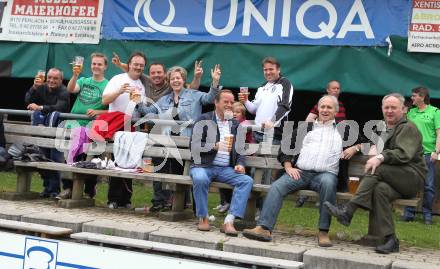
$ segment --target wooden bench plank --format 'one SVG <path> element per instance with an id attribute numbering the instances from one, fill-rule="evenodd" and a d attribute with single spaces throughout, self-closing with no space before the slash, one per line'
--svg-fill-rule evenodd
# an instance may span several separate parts
<path id="1" fill-rule="evenodd" d="M 61 236 L 68 235 L 73 233 L 72 229 L 53 226 L 38 224 L 18 221 L 2 219 L 0 219 L 0 227 L 8 229 L 20 230 L 25 231 L 34 232 L 52 235 L 57 236 Z"/>
<path id="2" fill-rule="evenodd" d="M 258 256 L 228 252 L 217 250 L 206 249 L 186 246 L 163 243 L 129 238 L 99 234 L 84 232 L 72 234 L 70 237 L 77 240 L 82 240 L 128 247 L 161 252 L 166 253 L 183 255 L 214 260 L 224 261 L 275 268 L 303 268 L 303 263 L 294 261 Z"/>
<path id="3" fill-rule="evenodd" d="M 31 167 L 39 169 L 44 169 L 56 171 L 64 171 L 76 173 L 85 174 L 119 177 L 124 178 L 130 178 L 138 180 L 155 181 L 160 181 L 164 183 L 169 183 L 187 185 L 192 185 L 192 181 L 190 176 L 179 175 L 158 173 L 137 173 L 125 172 L 108 169 L 89 169 L 73 167 L 69 165 L 65 164 L 45 162 L 27 162 L 15 161 L 15 166 L 26 167 Z M 415 198 L 411 199 L 398 199 L 393 202 L 394 205 L 403 206 L 417 206 L 420 202 L 420 198 Z M 258 184 L 254 184 L 252 190 L 252 191 L 266 193 L 270 190 L 270 185 Z M 311 197 L 319 197 L 317 192 L 309 190 L 301 190 L 295 193 L 299 195 Z M 227 184 L 216 182 L 212 182 L 210 187 L 219 188 L 232 189 L 232 187 Z M 337 192 L 337 199 L 342 200 L 348 200 L 352 198 L 352 194 Z"/>

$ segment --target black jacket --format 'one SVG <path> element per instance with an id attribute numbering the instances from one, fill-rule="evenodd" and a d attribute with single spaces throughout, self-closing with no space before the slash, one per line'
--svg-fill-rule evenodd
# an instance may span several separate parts
<path id="1" fill-rule="evenodd" d="M 214 160 L 218 150 L 214 150 L 215 143 L 220 142 L 220 135 L 215 114 L 215 111 L 202 114 L 199 118 L 194 124 L 190 145 L 192 159 L 193 161 L 193 166 L 198 167 L 206 167 L 211 166 Z M 236 152 L 235 145 L 237 133 L 237 129 L 240 123 L 234 119 L 230 121 L 231 123 L 231 134 L 234 135 L 233 145 L 231 153 L 230 166 L 233 167 L 236 165 L 241 165 L 245 168 L 245 156 L 241 155 Z M 209 123 L 209 128 L 216 128 L 216 132 L 215 141 L 213 136 L 208 137 L 208 127 L 205 123 Z M 206 148 L 205 147 L 211 149 L 203 153 L 202 148 Z M 200 122 L 202 121 L 208 121 L 206 122 Z M 210 138 L 208 142 L 208 138 Z"/>
<path id="2" fill-rule="evenodd" d="M 32 86 L 26 93 L 25 100 L 26 106 L 32 103 L 39 105 L 44 107 L 42 112 L 46 114 L 50 112 L 56 111 L 61 112 L 68 113 L 70 109 L 70 97 L 68 92 L 64 84 L 50 92 L 47 84 L 39 85 L 35 90 Z"/>

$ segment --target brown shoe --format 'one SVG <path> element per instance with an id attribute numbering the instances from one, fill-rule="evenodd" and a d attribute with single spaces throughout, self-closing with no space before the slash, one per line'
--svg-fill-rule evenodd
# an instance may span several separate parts
<path id="1" fill-rule="evenodd" d="M 220 232 L 224 233 L 229 236 L 234 236 L 234 237 L 238 236 L 238 232 L 235 228 L 233 224 L 234 223 L 227 223 L 222 225 Z"/>
<path id="2" fill-rule="evenodd" d="M 318 238 L 318 245 L 321 247 L 331 247 L 332 245 L 332 244 L 328 235 L 328 232 L 323 231 L 319 231 Z"/>
<path id="3" fill-rule="evenodd" d="M 208 218 L 203 218 L 201 220 L 200 218 L 197 228 L 199 231 L 210 231 L 211 228 L 210 227 Z"/>
<path id="4" fill-rule="evenodd" d="M 255 228 L 251 229 L 244 229 L 243 232 L 243 236 L 247 237 L 245 238 L 261 241 L 268 242 L 272 240 L 272 233 L 268 230 L 265 229 L 261 226 L 256 226 Z"/>

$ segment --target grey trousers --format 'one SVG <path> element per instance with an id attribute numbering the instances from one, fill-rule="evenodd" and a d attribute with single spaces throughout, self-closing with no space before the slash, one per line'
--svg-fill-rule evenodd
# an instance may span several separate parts
<path id="1" fill-rule="evenodd" d="M 391 202 L 400 198 L 413 198 L 421 188 L 423 180 L 411 167 L 402 165 L 395 165 L 381 164 L 373 175 L 367 174 L 362 178 L 357 192 L 350 202 L 354 203 L 363 208 L 370 211 L 369 226 L 374 235 L 383 236 L 391 235 L 395 233 L 394 223 L 392 217 L 392 206 Z"/>

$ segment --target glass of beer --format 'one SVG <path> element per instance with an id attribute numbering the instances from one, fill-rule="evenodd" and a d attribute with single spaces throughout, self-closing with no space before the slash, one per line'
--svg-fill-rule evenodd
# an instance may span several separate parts
<path id="1" fill-rule="evenodd" d="M 357 177 L 349 177 L 348 186 L 348 190 L 350 194 L 355 194 L 358 188 L 360 181 L 361 180 Z"/>
<path id="2" fill-rule="evenodd" d="M 231 151 L 228 149 L 231 149 L 233 145 L 233 143 L 234 135 L 230 134 L 227 134 L 226 136 L 225 134 L 224 141 L 227 147 L 228 151 Z"/>
<path id="3" fill-rule="evenodd" d="M 144 172 L 152 173 L 154 171 L 153 168 L 152 158 L 150 157 L 144 157 L 142 160 L 142 168 Z"/>
<path id="4" fill-rule="evenodd" d="M 249 91 L 248 92 L 248 87 L 240 87 L 239 98 L 242 97 L 240 98 L 248 99 Z"/>
<path id="5" fill-rule="evenodd" d="M 74 59 L 73 63 L 74 67 L 79 67 L 79 68 L 81 72 L 83 68 L 84 58 L 85 57 L 80 56 L 75 56 Z"/>
<path id="6" fill-rule="evenodd" d="M 37 73 L 37 77 L 42 81 L 40 82 L 45 82 L 45 77 L 46 73 L 45 70 L 38 70 Z"/>
<path id="7" fill-rule="evenodd" d="M 139 87 L 135 86 L 130 86 L 129 89 L 130 90 L 129 94 L 129 98 L 130 100 L 134 100 L 139 97 L 141 96 L 140 89 Z"/>

